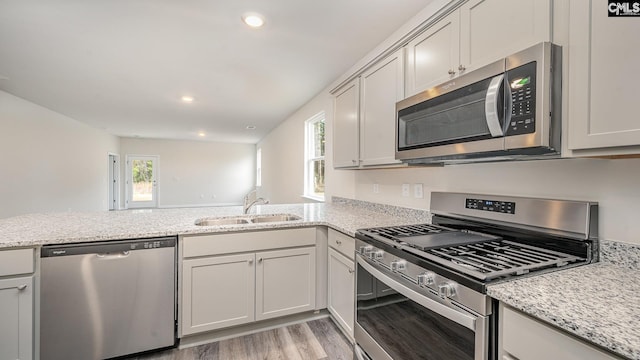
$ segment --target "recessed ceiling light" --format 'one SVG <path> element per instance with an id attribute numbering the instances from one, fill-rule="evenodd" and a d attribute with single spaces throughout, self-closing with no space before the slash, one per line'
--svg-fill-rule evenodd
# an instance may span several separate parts
<path id="1" fill-rule="evenodd" d="M 202 137 L 206 136 L 205 132 L 201 131 L 199 133 L 198 131 L 198 136 Z"/>
<path id="2" fill-rule="evenodd" d="M 181 100 L 186 103 L 191 103 L 195 100 L 194 99 L 192 96 L 188 96 L 186 95 L 181 97 Z"/>
<path id="3" fill-rule="evenodd" d="M 246 129 L 249 130 L 255 130 L 256 128 L 256 126 L 252 125 L 246 126 Z"/>
<path id="4" fill-rule="evenodd" d="M 242 18 L 243 22 L 247 25 L 253 28 L 258 28 L 264 25 L 264 18 L 262 15 L 255 13 L 247 13 L 242 16 Z"/>

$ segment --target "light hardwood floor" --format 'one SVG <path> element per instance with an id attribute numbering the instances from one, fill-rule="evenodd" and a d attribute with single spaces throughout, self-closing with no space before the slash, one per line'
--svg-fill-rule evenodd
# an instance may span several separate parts
<path id="1" fill-rule="evenodd" d="M 332 321 L 328 317 L 299 324 L 292 325 L 262 332 L 180 350 L 175 349 L 132 358 L 130 360 L 237 360 L 318 360 L 322 359 L 333 360 L 353 360 L 352 346 Z"/>

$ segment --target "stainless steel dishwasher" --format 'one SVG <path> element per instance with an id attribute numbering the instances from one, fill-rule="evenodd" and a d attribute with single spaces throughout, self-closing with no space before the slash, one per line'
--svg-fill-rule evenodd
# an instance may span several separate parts
<path id="1" fill-rule="evenodd" d="M 44 246 L 41 253 L 41 306 L 40 347 L 41 359 L 105 359 L 176 345 L 176 237 L 129 240 L 66 245 Z"/>

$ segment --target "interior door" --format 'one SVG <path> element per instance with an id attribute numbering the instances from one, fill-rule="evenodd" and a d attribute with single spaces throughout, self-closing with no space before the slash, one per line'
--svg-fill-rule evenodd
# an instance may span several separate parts
<path id="1" fill-rule="evenodd" d="M 158 188 L 157 184 L 158 172 L 158 165 L 159 161 L 158 156 L 127 156 L 127 208 L 150 208 L 157 207 L 158 203 Z"/>

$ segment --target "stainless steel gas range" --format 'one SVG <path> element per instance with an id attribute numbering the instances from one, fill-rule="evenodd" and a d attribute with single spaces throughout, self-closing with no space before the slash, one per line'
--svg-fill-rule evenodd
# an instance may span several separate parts
<path id="1" fill-rule="evenodd" d="M 591 202 L 472 194 L 436 192 L 431 197 L 432 224 L 363 229 L 356 232 L 356 322 L 354 332 L 356 342 L 355 355 L 356 359 L 391 360 L 487 360 L 496 358 L 497 303 L 486 295 L 486 285 L 519 276 L 526 276 L 590 263 L 597 260 L 598 252 L 597 228 L 597 203 Z"/>

